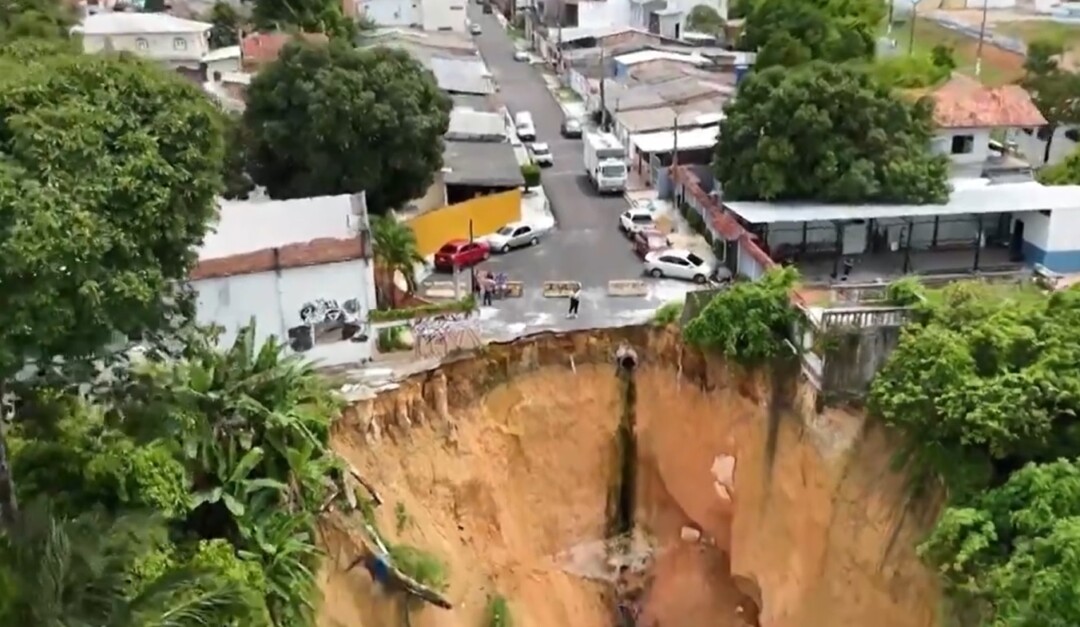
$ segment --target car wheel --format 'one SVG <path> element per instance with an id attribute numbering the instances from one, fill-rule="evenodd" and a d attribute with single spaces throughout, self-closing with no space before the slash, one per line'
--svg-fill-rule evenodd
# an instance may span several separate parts
<path id="1" fill-rule="evenodd" d="M 500 249 L 503 254 L 508 253 L 511 249 L 510 245 L 509 244 L 505 244 Z"/>
<path id="2" fill-rule="evenodd" d="M 533 237 L 530 241 L 530 246 L 534 246 L 538 245 L 539 241 L 538 237 Z"/>
<path id="3" fill-rule="evenodd" d="M 707 279 L 705 275 L 701 274 L 698 274 L 694 276 L 693 281 L 698 284 L 703 284 L 705 283 Z"/>
<path id="4" fill-rule="evenodd" d="M 655 268 L 650 271 L 650 275 L 655 278 L 662 278 L 663 276 L 663 272 L 659 268 Z"/>

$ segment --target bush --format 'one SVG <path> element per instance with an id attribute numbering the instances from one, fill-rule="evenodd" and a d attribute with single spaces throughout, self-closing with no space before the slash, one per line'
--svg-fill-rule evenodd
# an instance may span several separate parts
<path id="1" fill-rule="evenodd" d="M 654 313 L 653 324 L 660 327 L 667 326 L 678 321 L 682 314 L 684 303 L 681 301 L 673 301 L 664 304 Z"/>
<path id="2" fill-rule="evenodd" d="M 890 303 L 899 306 L 911 306 L 919 303 L 925 301 L 925 290 L 920 280 L 916 277 L 903 277 L 889 284 L 886 290 L 886 300 Z"/>
<path id="3" fill-rule="evenodd" d="M 789 301 L 789 293 L 797 278 L 794 268 L 778 268 L 770 271 L 758 281 L 737 283 L 714 297 L 684 329 L 684 338 L 692 345 L 705 349 L 718 350 L 726 356 L 742 363 L 758 363 L 779 354 L 796 314 Z"/>
<path id="4" fill-rule="evenodd" d="M 379 352 L 386 353 L 407 349 L 408 348 L 402 338 L 404 327 L 389 327 L 391 328 L 380 329 L 377 338 L 377 347 Z"/>
<path id="5" fill-rule="evenodd" d="M 541 175 L 541 171 L 539 166 L 532 163 L 521 166 L 521 172 L 525 182 L 525 186 L 526 190 L 540 185 Z"/>
<path id="6" fill-rule="evenodd" d="M 471 295 L 458 300 L 446 303 L 440 303 L 409 308 L 386 310 L 372 310 L 369 314 L 369 321 L 374 323 L 407 320 L 414 318 L 440 314 L 469 312 L 476 308 L 476 299 Z"/>
<path id="7" fill-rule="evenodd" d="M 512 627 L 513 623 L 508 602 L 504 596 L 496 594 L 495 596 L 490 597 L 485 612 L 485 616 L 484 627 Z"/>
<path id="8" fill-rule="evenodd" d="M 448 584 L 447 570 L 445 564 L 438 558 L 432 554 L 415 547 L 407 545 L 396 545 L 391 547 L 389 552 L 393 565 L 405 574 L 417 582 L 434 590 L 441 591 L 445 590 Z"/>

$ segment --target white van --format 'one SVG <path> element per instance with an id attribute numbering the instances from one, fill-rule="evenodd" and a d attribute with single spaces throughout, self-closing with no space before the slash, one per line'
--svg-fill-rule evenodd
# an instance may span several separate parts
<path id="1" fill-rule="evenodd" d="M 536 131 L 531 114 L 527 111 L 523 111 L 515 114 L 515 126 L 518 137 L 524 142 L 533 142 L 536 138 Z"/>

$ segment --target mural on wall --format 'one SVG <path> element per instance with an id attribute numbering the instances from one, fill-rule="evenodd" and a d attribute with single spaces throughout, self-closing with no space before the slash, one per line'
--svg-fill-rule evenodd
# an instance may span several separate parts
<path id="1" fill-rule="evenodd" d="M 291 349 L 297 352 L 305 352 L 316 346 L 331 344 L 344 341 L 363 342 L 368 340 L 368 325 L 362 316 L 361 304 L 357 298 L 351 298 L 340 303 L 334 299 L 319 298 L 303 305 L 299 312 L 300 324 L 288 329 L 288 342 Z"/>

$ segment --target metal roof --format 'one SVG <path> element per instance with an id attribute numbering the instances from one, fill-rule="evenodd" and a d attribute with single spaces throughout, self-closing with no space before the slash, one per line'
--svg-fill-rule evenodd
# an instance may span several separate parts
<path id="1" fill-rule="evenodd" d="M 504 141 L 507 137 L 505 116 L 496 113 L 477 111 L 471 109 L 455 108 L 450 113 L 449 129 L 446 135 L 447 139 L 469 139 L 480 140 L 487 139 L 497 141 Z"/>
<path id="2" fill-rule="evenodd" d="M 430 66 L 436 78 L 439 87 L 445 91 L 454 93 L 475 94 L 491 94 L 495 92 L 494 86 L 490 72 L 482 59 L 478 58 L 460 58 L 434 57 L 430 60 Z"/>
<path id="3" fill-rule="evenodd" d="M 73 28 L 72 31 L 87 35 L 167 34 L 180 34 L 201 33 L 209 30 L 214 26 L 209 23 L 178 18 L 165 13 L 103 12 L 87 16 L 83 23 Z"/>
<path id="4" fill-rule="evenodd" d="M 680 130 L 677 135 L 674 131 L 663 131 L 647 133 L 634 134 L 630 136 L 630 140 L 636 147 L 638 151 L 649 153 L 661 153 L 672 152 L 676 146 L 681 150 L 693 150 L 707 148 L 714 146 L 719 135 L 719 127 L 714 125 L 709 127 Z"/>
<path id="5" fill-rule="evenodd" d="M 506 143 L 455 141 L 445 141 L 443 179 L 445 184 L 450 184 L 497 187 L 517 187 L 525 185 L 512 144 Z"/>
<path id="6" fill-rule="evenodd" d="M 987 214 L 1049 210 L 1080 210 L 1080 185 L 1046 186 L 1036 182 L 990 184 L 989 180 L 979 179 L 986 182 L 957 181 L 948 201 L 944 204 L 911 205 L 907 204 L 866 204 L 860 205 L 799 202 L 725 201 L 723 205 L 750 223 L 757 224 L 767 223 L 915 217 L 972 214 Z"/>

